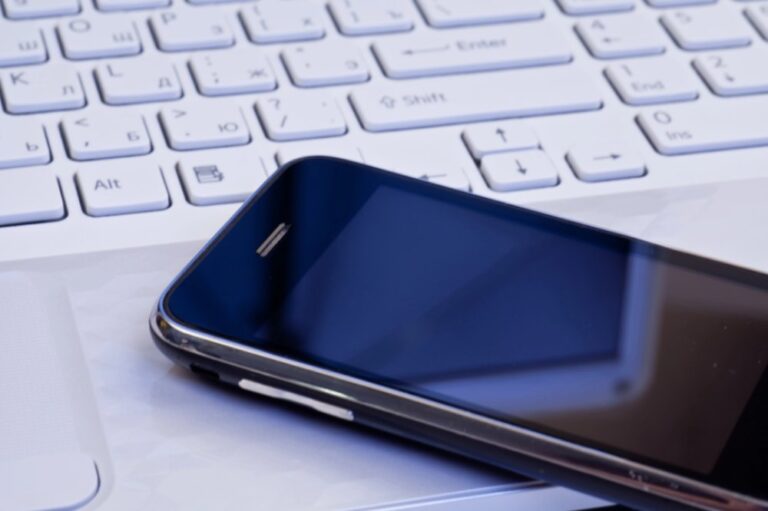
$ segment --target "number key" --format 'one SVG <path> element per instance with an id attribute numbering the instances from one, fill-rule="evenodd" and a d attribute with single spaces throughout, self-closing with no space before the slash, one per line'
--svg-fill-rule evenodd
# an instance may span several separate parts
<path id="1" fill-rule="evenodd" d="M 621 63 L 609 66 L 606 70 L 606 75 L 612 85 L 624 102 L 631 105 L 646 105 L 680 101 L 693 100 L 698 97 L 698 86 L 693 71 L 665 57 Z"/>
<path id="2" fill-rule="evenodd" d="M 609 17 L 603 17 L 577 23 L 576 28 L 577 32 L 588 49 L 596 57 L 605 59 L 635 57 L 659 54 L 664 53 L 666 49 L 662 31 L 656 25 L 643 23 L 644 21 L 630 15 L 618 15 Z"/>
<path id="3" fill-rule="evenodd" d="M 745 20 L 740 16 L 735 16 L 730 12 L 717 8 L 706 7 L 702 8 L 677 11 L 664 15 L 661 19 L 663 24 L 677 44 L 685 50 L 705 50 L 748 46 L 751 42 L 750 28 Z"/>
<path id="4" fill-rule="evenodd" d="M 763 93 L 768 92 L 768 67 L 759 63 L 768 61 L 768 50 L 761 48 L 741 51 L 709 55 L 695 59 L 694 66 L 704 79 L 709 87 L 717 94 L 723 96 L 730 96 Z"/>

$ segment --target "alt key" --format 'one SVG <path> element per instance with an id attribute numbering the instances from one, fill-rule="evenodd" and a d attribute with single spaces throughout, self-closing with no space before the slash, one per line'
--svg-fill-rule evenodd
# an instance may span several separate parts
<path id="1" fill-rule="evenodd" d="M 171 204 L 160 167 L 150 164 L 128 160 L 120 162 L 111 162 L 110 166 L 103 163 L 97 166 L 80 168 L 75 176 L 85 212 L 91 216 L 103 216 L 127 214 L 160 210 L 167 208 Z"/>

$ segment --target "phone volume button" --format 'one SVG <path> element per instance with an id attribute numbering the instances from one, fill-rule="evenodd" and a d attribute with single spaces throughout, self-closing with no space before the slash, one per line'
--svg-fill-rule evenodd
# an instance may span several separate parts
<path id="1" fill-rule="evenodd" d="M 264 396 L 290 402 L 304 406 L 329 416 L 348 421 L 354 421 L 354 415 L 352 411 L 338 406 L 327 403 L 299 394 L 267 385 L 247 379 L 241 379 L 238 383 L 239 387 L 247 391 L 255 393 Z"/>

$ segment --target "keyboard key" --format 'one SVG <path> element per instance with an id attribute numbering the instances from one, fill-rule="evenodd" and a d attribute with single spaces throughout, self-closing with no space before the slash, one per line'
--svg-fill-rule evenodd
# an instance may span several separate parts
<path id="1" fill-rule="evenodd" d="M 257 112 L 268 136 L 271 140 L 283 141 L 326 137 L 344 135 L 347 130 L 347 126 L 339 108 L 331 97 L 317 96 L 295 96 L 288 98 L 271 98 L 258 101 L 256 107 Z"/>
<path id="2" fill-rule="evenodd" d="M 139 54 L 142 50 L 141 42 L 134 26 L 129 20 L 120 18 L 102 18 L 92 21 L 82 18 L 76 18 L 58 25 L 58 34 L 65 56 L 70 59 L 84 59 L 125 56 Z"/>
<path id="3" fill-rule="evenodd" d="M 756 5 L 750 6 L 745 11 L 748 18 L 759 32 L 764 39 L 768 40 L 768 3 L 764 2 Z"/>
<path id="4" fill-rule="evenodd" d="M 619 16 L 603 17 L 577 23 L 576 28 L 577 32 L 591 54 L 597 58 L 608 59 L 635 57 L 653 55 L 664 53 L 666 41 L 662 32 L 658 26 L 631 15 L 617 15 Z"/>
<path id="5" fill-rule="evenodd" d="M 484 156 L 497 153 L 535 149 L 539 148 L 539 139 L 533 130 L 525 125 L 514 121 L 512 122 L 502 122 L 472 126 L 464 130 L 462 137 L 470 152 L 475 160 L 481 160 Z"/>
<path id="6" fill-rule="evenodd" d="M 160 120 L 167 140 L 170 147 L 177 150 L 189 150 L 231 146 L 247 144 L 250 140 L 250 133 L 239 108 L 230 105 L 202 104 L 161 109 Z"/>
<path id="7" fill-rule="evenodd" d="M 6 17 L 13 19 L 24 19 L 48 17 L 53 17 L 76 14 L 80 11 L 80 5 L 78 0 L 2 0 L 3 9 Z"/>
<path id="8" fill-rule="evenodd" d="M 602 106 L 602 101 L 591 80 L 578 72 L 567 67 L 553 67 L 541 69 L 500 72 L 493 75 L 494 87 L 488 87 L 488 77 L 480 75 L 455 76 L 437 81 L 433 80 L 374 84 L 352 91 L 350 99 L 365 129 L 372 131 L 382 131 L 463 123 L 480 121 L 595 110 Z"/>
<path id="9" fill-rule="evenodd" d="M 564 12 L 571 15 L 592 15 L 628 11 L 634 10 L 635 4 L 635 0 L 558 0 L 559 5 Z"/>
<path id="10" fill-rule="evenodd" d="M 683 67 L 677 62 L 664 57 L 638 60 L 607 66 L 606 75 L 612 85 L 624 102 L 631 105 L 646 105 L 693 100 L 697 99 L 699 95 L 699 87 L 693 72 L 687 66 Z"/>
<path id="11" fill-rule="evenodd" d="M 283 61 L 294 84 L 300 87 L 310 87 L 336 85 L 365 82 L 370 78 L 367 66 L 359 49 L 354 45 L 341 41 L 303 46 L 297 46 L 285 49 L 282 53 Z"/>
<path id="12" fill-rule="evenodd" d="M 379 2 L 367 0 L 330 0 L 329 8 L 339 30 L 346 35 L 367 35 L 408 31 L 414 27 L 410 0 L 389 0 L 385 2 Z"/>
<path id="13" fill-rule="evenodd" d="M 51 161 L 51 154 L 44 129 L 39 121 L 21 118 L 0 120 L 0 169 L 33 165 L 42 165 Z"/>
<path id="14" fill-rule="evenodd" d="M 434 27 L 441 28 L 501 23 L 537 19 L 544 16 L 544 11 L 540 0 L 474 0 L 470 2 L 463 0 L 417 0 L 417 4 L 429 24 Z"/>
<path id="15" fill-rule="evenodd" d="M 169 6 L 171 4 L 171 0 L 95 0 L 96 8 L 102 11 L 108 12 L 147 9 L 158 8 Z"/>
<path id="16" fill-rule="evenodd" d="M 277 83 L 272 70 L 263 54 L 257 51 L 247 50 L 233 50 L 229 51 L 194 55 L 190 61 L 190 68 L 197 87 L 201 94 L 208 96 L 214 96 L 232 94 L 241 94 L 268 91 L 277 88 Z"/>
<path id="17" fill-rule="evenodd" d="M 699 8 L 665 14 L 662 18 L 662 23 L 679 46 L 686 50 L 707 50 L 748 46 L 751 42 L 751 30 L 744 18 L 718 8 Z"/>
<path id="18" fill-rule="evenodd" d="M 365 162 L 361 150 L 345 141 L 342 143 L 329 143 L 325 141 L 321 144 L 315 144 L 299 143 L 284 145 L 280 147 L 276 154 L 277 163 L 282 166 L 291 161 L 297 159 L 310 156 L 328 156 L 363 163 Z"/>
<path id="19" fill-rule="evenodd" d="M 58 181 L 51 168 L 36 168 L 34 169 L 21 169 L 7 170 L 0 172 L 0 226 L 4 226 L 56 220 L 63 218 L 66 212 Z"/>
<path id="20" fill-rule="evenodd" d="M 533 150 L 520 152 L 493 154 L 482 158 L 480 169 L 489 186 L 494 190 L 503 192 L 555 186 L 559 183 L 559 176 L 549 157 L 542 150 Z"/>
<path id="21" fill-rule="evenodd" d="M 635 151 L 620 144 L 609 144 L 601 141 L 590 146 L 581 146 L 568 152 L 566 159 L 577 177 L 583 181 L 592 182 L 639 177 L 646 173 L 645 165 Z"/>
<path id="22" fill-rule="evenodd" d="M 568 44 L 555 27 L 544 23 L 499 27 L 487 27 L 480 29 L 459 29 L 445 33 L 415 34 L 395 39 L 383 39 L 374 43 L 373 49 L 387 76 L 394 78 L 408 78 L 437 75 L 453 74 L 509 68 L 527 67 L 566 63 L 573 59 Z"/>
<path id="23" fill-rule="evenodd" d="M 131 113 L 89 113 L 80 116 L 72 117 L 62 121 L 61 126 L 63 137 L 70 157 L 75 160 L 89 160 L 139 155 L 151 153 L 152 147 L 143 118 L 139 115 Z"/>
<path id="24" fill-rule="evenodd" d="M 0 37 L 0 67 L 11 66 L 15 66 L 39 63 L 46 61 L 48 57 L 47 49 L 41 32 L 22 25 L 13 25 L 5 24 L 2 28 L 2 37 Z"/>
<path id="25" fill-rule="evenodd" d="M 323 13 L 317 5 L 304 0 L 293 0 L 289 2 L 278 0 L 263 0 L 247 7 L 241 11 L 241 18 L 249 38 L 252 42 L 261 44 L 281 42 L 304 41 L 324 38 L 325 32 L 322 17 Z"/>
<path id="26" fill-rule="evenodd" d="M 765 121 L 768 116 L 768 105 L 763 101 L 749 101 L 739 102 L 732 100 L 726 103 L 680 105 L 642 112 L 638 117 L 639 124 L 658 152 L 667 155 L 675 155 L 763 146 L 768 145 L 768 125 Z"/>
<path id="27" fill-rule="evenodd" d="M 244 0 L 187 0 L 188 3 L 194 5 L 212 5 L 239 2 Z"/>
<path id="28" fill-rule="evenodd" d="M 377 145 L 362 149 L 366 159 L 366 163 L 390 171 L 462 191 L 471 191 L 470 183 L 460 159 L 455 158 L 455 152 L 449 150 L 443 151 L 425 151 L 418 141 L 404 139 L 398 141 L 396 149 L 386 145 Z M 477 172 L 476 168 L 470 164 L 470 171 Z"/>
<path id="29" fill-rule="evenodd" d="M 173 100 L 182 97 L 182 89 L 174 67 L 170 62 L 157 58 L 143 58 L 139 59 L 122 60 L 97 65 L 95 72 L 96 78 L 104 102 L 113 105 L 120 105 Z"/>
<path id="30" fill-rule="evenodd" d="M 695 59 L 694 65 L 712 91 L 721 96 L 731 96 L 762 93 L 768 93 L 768 67 L 762 63 L 768 62 L 768 52 L 765 48 L 753 49 L 709 55 Z"/>
<path id="31" fill-rule="evenodd" d="M 152 15 L 150 19 L 150 25 L 159 48 L 164 51 L 183 51 L 222 48 L 234 45 L 235 39 L 225 17 L 219 13 L 206 10 L 199 11 L 166 11 Z"/>
<path id="32" fill-rule="evenodd" d="M 163 177 L 159 167 L 147 162 L 138 163 L 131 160 L 116 160 L 108 164 L 81 168 L 76 172 L 76 180 L 85 212 L 91 216 L 104 216 L 147 212 L 165 209 L 171 205 Z"/>
<path id="33" fill-rule="evenodd" d="M 646 0 L 647 3 L 653 7 L 658 7 L 662 8 L 669 7 L 677 7 L 708 4 L 716 3 L 719 0 Z"/>
<path id="34" fill-rule="evenodd" d="M 238 202 L 242 202 L 258 188 L 268 177 L 267 163 L 264 158 L 259 158 L 260 164 L 256 164 L 254 155 L 228 152 L 224 152 L 214 156 L 185 158 L 178 163 L 177 169 L 188 200 L 192 204 L 199 206 Z M 249 165 L 244 165 L 242 161 L 249 161 Z"/>
<path id="35" fill-rule="evenodd" d="M 86 100 L 77 72 L 67 64 L 48 64 L 50 65 L 10 70 L 0 73 L 0 85 L 6 110 L 11 113 L 32 113 L 76 109 L 85 106 Z"/>

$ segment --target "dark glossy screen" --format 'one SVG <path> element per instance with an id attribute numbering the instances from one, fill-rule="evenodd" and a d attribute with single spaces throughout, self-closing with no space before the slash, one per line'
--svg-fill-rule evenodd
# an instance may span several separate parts
<path id="1" fill-rule="evenodd" d="M 768 493 L 768 450 L 764 439 L 768 419 L 768 382 L 763 375 L 768 356 L 768 289 L 762 276 L 656 248 L 652 246 L 385 173 L 324 159 L 307 160 L 283 172 L 248 206 L 171 291 L 166 306 L 177 319 L 202 330 L 463 407 L 657 465 L 669 467 L 738 491 L 764 496 Z"/>

